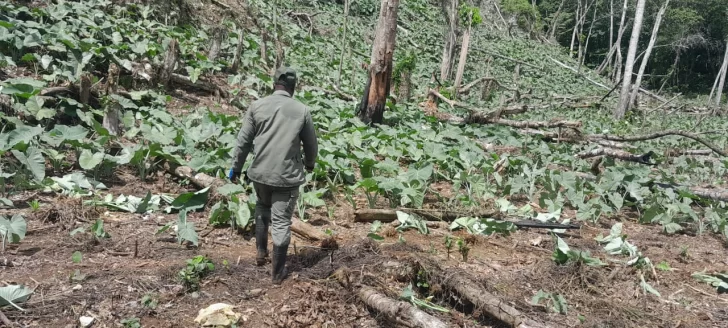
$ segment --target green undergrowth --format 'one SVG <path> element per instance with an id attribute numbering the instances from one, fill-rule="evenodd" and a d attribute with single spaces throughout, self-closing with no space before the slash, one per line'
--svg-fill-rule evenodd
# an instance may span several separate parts
<path id="1" fill-rule="evenodd" d="M 261 14 L 257 19 L 285 44 L 287 63 L 299 69 L 302 88 L 295 96 L 312 108 L 320 144 L 319 158 L 297 206 L 304 219 L 307 208 L 332 206 L 334 195 L 344 195 L 354 205 L 358 196 L 368 198 L 370 207 L 381 206 L 422 208 L 428 193 L 439 197 L 437 207 L 469 209 L 492 203 L 508 215 L 545 221 L 596 221 L 626 213 L 641 223 L 662 225 L 668 234 L 689 230 L 727 234 L 725 203 L 702 200 L 683 189 L 655 188 L 654 183 L 696 185 L 725 183 L 726 162 L 721 159 L 678 157 L 668 161 L 662 154 L 667 148 L 700 149 L 702 145 L 676 136 L 629 144 L 633 153 L 655 152 L 655 167 L 605 159 L 602 173 L 593 181 L 577 173 L 590 171 L 591 161 L 574 158 L 574 154 L 596 146 L 549 142 L 508 127 L 446 124 L 424 114 L 418 105 L 430 84 L 431 73 L 439 70 L 442 32 L 438 8 L 422 1 L 403 1 L 396 59 L 415 53 L 413 100 L 388 104 L 384 125 L 371 129 L 354 117 L 356 103 L 313 90 L 310 86 L 328 88 L 338 82 L 345 93 L 361 95 L 367 72 L 358 65 L 368 60 L 369 44 L 373 36 L 374 18 L 356 14 L 349 17 L 349 38 L 341 41 L 342 6 L 321 3 L 315 8 L 250 1 Z M 90 204 L 136 213 L 180 211 L 175 230 L 186 232 L 178 239 L 198 243 L 186 218 L 187 211 L 206 209 L 193 193 L 181 195 L 106 195 L 106 183 L 120 167 L 134 170 L 144 181 L 166 164 L 181 165 L 224 179 L 240 123 L 239 116 L 217 113 L 215 108 L 198 107 L 181 117 L 166 110 L 171 98 L 161 87 L 132 76 L 139 62 L 159 66 L 171 39 L 179 41 L 180 63 L 175 72 L 195 80 L 215 76 L 225 81 L 239 109 L 270 91 L 269 65 L 276 60 L 274 50 L 260 59 L 261 33 L 225 20 L 226 33 L 217 59 L 208 60 L 210 27 L 167 26 L 146 6 L 130 5 L 125 7 L 98 0 L 81 3 L 67 2 L 31 9 L 0 1 L 0 62 L 4 71 L 19 73 L 0 83 L 0 92 L 12 103 L 0 116 L 4 126 L 0 136 L 0 206 L 13 207 L 8 196 L 27 190 L 47 189 L 86 199 Z M 576 67 L 562 49 L 522 39 L 512 39 L 484 28 L 476 31 L 464 81 L 492 76 L 508 88 L 496 90 L 497 96 L 480 100 L 480 92 L 472 92 L 460 100 L 484 109 L 495 107 L 501 97 L 513 98 L 515 89 L 532 96 L 526 103 L 551 103 L 550 108 L 536 109 L 511 118 L 519 120 L 581 120 L 583 134 L 637 134 L 670 129 L 717 131 L 703 136 L 723 148 L 728 123 L 723 119 L 704 120 L 696 128 L 693 116 L 684 114 L 636 116 L 614 123 L 608 108 L 614 98 L 587 108 L 574 109 L 559 105 L 558 96 L 601 98 L 607 91 L 555 63 L 551 58 Z M 78 82 L 84 74 L 91 74 L 94 83 L 102 86 L 111 63 L 123 68 L 120 84 L 129 94 L 104 96 L 102 91 L 88 106 L 69 93 L 45 95 L 47 88 Z M 253 192 L 251 187 L 227 185 L 224 198 L 212 206 L 209 224 L 248 228 L 255 198 L 243 205 L 230 195 Z M 102 126 L 103 112 L 114 105 L 121 109 L 122 133 L 117 137 Z M 315 31 L 284 13 L 307 10 L 321 12 L 314 20 Z M 521 149 L 508 155 L 483 151 L 481 142 Z M 239 33 L 244 43 L 239 72 L 230 71 Z M 434 182 L 453 185 L 453 197 L 444 198 L 430 187 Z M 487 218 L 475 218 L 469 231 L 489 231 Z M 338 71 L 343 44 L 352 46 L 352 52 L 345 51 L 340 84 Z M 466 112 L 440 104 L 440 110 L 462 115 Z M 538 210 L 514 199 L 519 197 L 540 205 Z M 606 82 L 587 70 L 583 73 L 597 81 Z M 266 49 L 276 49 L 269 38 Z M 518 79 L 513 73 L 519 64 Z"/>

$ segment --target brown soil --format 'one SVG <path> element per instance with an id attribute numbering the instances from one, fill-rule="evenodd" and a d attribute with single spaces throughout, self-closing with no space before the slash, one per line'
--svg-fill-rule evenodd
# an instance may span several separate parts
<path id="1" fill-rule="evenodd" d="M 28 221 L 28 236 L 18 245 L 10 245 L 4 254 L 15 266 L 0 268 L 0 282 L 25 284 L 35 289 L 32 298 L 24 304 L 25 312 L 12 309 L 3 310 L 9 319 L 30 327 L 63 327 L 77 324 L 79 316 L 95 316 L 97 327 L 112 327 L 125 318 L 139 317 L 143 327 L 191 327 L 199 310 L 214 303 L 223 302 L 234 305 L 249 327 L 326 327 L 327 323 L 342 327 L 389 327 L 393 325 L 361 303 L 352 289 L 343 288 L 331 275 L 343 266 L 353 273 L 350 278 L 381 290 L 396 298 L 407 284 L 382 270 L 386 262 L 405 263 L 414 253 L 435 260 L 444 268 L 466 273 L 481 283 L 484 288 L 536 320 L 547 321 L 556 327 L 578 326 L 580 316 L 587 327 L 716 327 L 728 325 L 725 308 L 728 300 L 716 293 L 714 288 L 695 281 L 689 274 L 706 269 L 710 272 L 728 269 L 723 242 L 710 236 L 665 236 L 655 227 L 624 222 L 624 231 L 638 248 L 656 264 L 666 260 L 672 271 L 657 271 L 657 280 L 647 271 L 644 278 L 662 294 L 661 299 L 643 292 L 639 286 L 640 272 L 608 260 L 594 239 L 599 233 L 608 234 L 609 227 L 584 227 L 564 238 L 571 247 L 588 250 L 610 265 L 602 268 L 570 265 L 558 266 L 551 260 L 552 239 L 545 231 L 522 229 L 509 236 L 468 237 L 471 247 L 467 264 L 454 247 L 449 257 L 442 241 L 447 232 L 433 228 L 429 237 L 410 230 L 402 234 L 403 242 L 398 241 L 399 235 L 395 230 L 382 242 L 374 242 L 365 237 L 370 225 L 355 223 L 347 202 L 339 202 L 332 219 L 324 209 L 308 210 L 307 217 L 320 228 L 333 230 L 340 247 L 334 253 L 306 247 L 314 244 L 295 237 L 289 252 L 289 277 L 280 288 L 271 284 L 269 264 L 261 268 L 254 265 L 254 240 L 249 233 L 234 235 L 230 229 L 213 229 L 206 227 L 207 213 L 193 213 L 189 216 L 202 235 L 199 248 L 178 244 L 174 236 L 167 232 L 154 236 L 159 226 L 176 219 L 176 214 L 158 214 L 148 217 L 81 206 L 77 200 L 57 197 L 42 200 L 41 210 L 22 209 Z M 216 265 L 215 271 L 203 279 L 199 291 L 185 293 L 175 274 L 195 255 L 205 255 Z M 439 304 L 452 308 L 450 315 L 434 313 L 456 327 L 498 327 L 484 314 L 451 300 L 435 299 Z M 554 313 L 548 304 L 534 307 L 529 301 L 539 289 L 565 296 L 568 307 L 567 315 Z M 82 233 L 70 237 L 69 232 L 81 225 L 89 225 L 100 216 L 111 238 L 98 240 Z M 124 186 L 114 187 L 110 192 L 143 196 L 146 190 L 161 191 L 159 185 L 135 182 L 135 192 Z M 139 303 L 145 295 L 152 295 L 159 303 L 154 310 Z M 71 256 L 76 250 L 84 254 L 81 263 L 72 263 Z M 467 237 L 465 232 L 453 232 L 454 236 Z M 433 290 L 439 282 L 432 281 Z"/>

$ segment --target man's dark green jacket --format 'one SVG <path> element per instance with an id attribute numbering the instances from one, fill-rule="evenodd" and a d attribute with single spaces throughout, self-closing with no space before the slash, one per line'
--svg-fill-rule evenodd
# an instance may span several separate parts
<path id="1" fill-rule="evenodd" d="M 240 172 L 250 151 L 254 149 L 255 157 L 247 171 L 247 176 L 251 181 L 277 187 L 292 187 L 302 185 L 305 181 L 305 167 L 313 169 L 318 151 L 317 139 L 309 107 L 292 98 L 286 91 L 278 90 L 271 95 L 258 100 L 252 103 L 245 114 L 243 124 L 237 138 L 237 145 L 234 151 L 232 168 L 233 172 Z M 301 143 L 303 144 L 304 159 L 301 153 Z"/>

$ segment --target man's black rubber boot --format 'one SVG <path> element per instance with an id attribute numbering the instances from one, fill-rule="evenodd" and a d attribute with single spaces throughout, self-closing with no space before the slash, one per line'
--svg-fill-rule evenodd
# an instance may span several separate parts
<path id="1" fill-rule="evenodd" d="M 256 246 L 257 250 L 256 263 L 257 266 L 262 266 L 269 262 L 270 262 L 269 255 L 267 247 L 268 235 L 267 227 L 264 222 L 264 218 L 257 218 L 256 223 L 255 231 L 256 237 Z"/>
<path id="2" fill-rule="evenodd" d="M 273 246 L 272 271 L 272 280 L 274 285 L 280 285 L 287 275 L 287 270 L 285 267 L 287 254 L 288 245 L 282 246 Z"/>

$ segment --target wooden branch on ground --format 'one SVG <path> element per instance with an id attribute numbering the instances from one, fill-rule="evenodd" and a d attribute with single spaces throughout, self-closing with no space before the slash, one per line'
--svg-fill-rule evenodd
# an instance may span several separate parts
<path id="1" fill-rule="evenodd" d="M 667 136 L 680 136 L 688 138 L 700 143 L 701 143 L 709 148 L 714 152 L 724 157 L 728 157 L 728 152 L 719 148 L 696 134 L 684 131 L 676 130 L 668 130 L 666 131 L 658 132 L 646 135 L 624 137 L 612 135 L 593 135 L 589 138 L 609 140 L 612 141 L 626 142 L 643 141 L 655 139 Z"/>
<path id="2" fill-rule="evenodd" d="M 379 221 L 383 223 L 392 222 L 398 222 L 397 211 L 408 213 L 416 214 L 430 220 L 434 220 L 437 224 L 432 226 L 440 227 L 439 223 L 446 222 L 450 222 L 462 217 L 471 217 L 501 219 L 503 214 L 498 210 L 485 211 L 465 212 L 441 210 L 411 209 L 360 209 L 355 212 L 355 217 L 354 222 L 370 222 Z M 507 221 L 520 228 L 535 228 L 558 229 L 579 229 L 578 225 L 570 225 L 551 223 L 529 220 L 522 220 L 518 221 Z"/>
<path id="3" fill-rule="evenodd" d="M 451 108 L 459 107 L 468 109 L 470 108 L 467 104 L 453 100 L 449 99 L 445 97 L 437 91 L 433 89 L 429 89 L 428 95 L 432 95 L 438 98 L 449 105 L 450 105 Z"/>
<path id="4" fill-rule="evenodd" d="M 559 120 L 545 121 L 520 121 L 504 119 L 488 119 L 487 117 L 471 116 L 465 121 L 469 123 L 482 124 L 492 124 L 503 125 L 521 129 L 526 128 L 536 129 L 543 128 L 555 128 L 559 127 L 564 128 L 571 128 L 576 129 L 582 126 L 581 121 L 563 121 Z"/>
<path id="5" fill-rule="evenodd" d="M 172 73 L 170 77 L 171 82 L 194 88 L 198 88 L 214 94 L 219 93 L 223 98 L 227 98 L 229 96 L 227 92 L 221 88 L 214 84 L 200 79 L 194 82 L 191 81 L 190 77 L 186 76 L 180 74 Z"/>
<path id="6" fill-rule="evenodd" d="M 684 155 L 687 156 L 706 156 L 710 155 L 714 152 L 713 151 L 708 149 L 702 150 L 688 150 L 670 149 L 665 152 L 665 156 L 670 157 L 676 157 Z"/>
<path id="7" fill-rule="evenodd" d="M 443 287 L 460 295 L 462 299 L 466 300 L 473 304 L 475 308 L 480 309 L 490 316 L 499 320 L 514 328 L 544 328 L 548 326 L 535 321 L 531 319 L 510 305 L 499 297 L 487 291 L 477 282 L 468 276 L 462 271 L 447 271 L 440 268 L 434 261 L 421 257 L 414 257 L 412 260 L 414 268 L 421 268 L 430 275 L 432 281 L 440 281 Z"/>
<path id="8" fill-rule="evenodd" d="M 581 152 L 574 156 L 578 158 L 584 159 L 601 156 L 605 156 L 622 160 L 632 162 L 649 165 L 657 165 L 648 161 L 651 159 L 649 158 L 655 154 L 651 151 L 645 154 L 639 155 L 635 155 L 625 151 L 617 149 L 607 148 L 597 148 L 592 150 Z"/>
<path id="9" fill-rule="evenodd" d="M 427 313 L 421 310 L 409 303 L 391 298 L 371 287 L 367 286 L 361 286 L 356 293 L 359 299 L 370 308 L 382 314 L 390 321 L 410 327 L 423 328 L 448 328 L 447 324 L 438 318 Z M 336 271 L 332 276 L 336 277 L 340 284 L 349 288 L 350 284 L 345 268 Z"/>
<path id="10" fill-rule="evenodd" d="M 397 221 L 397 211 L 416 214 L 431 220 L 438 221 L 453 221 L 458 218 L 467 216 L 484 217 L 500 217 L 500 212 L 495 210 L 491 211 L 471 212 L 469 213 L 456 211 L 438 210 L 412 209 L 406 209 L 360 209 L 355 211 L 354 216 L 354 222 L 371 222 L 378 221 L 385 223 Z"/>
<path id="11" fill-rule="evenodd" d="M 170 173 L 178 177 L 187 179 L 194 185 L 199 188 L 210 188 L 210 193 L 217 194 L 217 189 L 227 184 L 225 180 L 210 176 L 204 173 L 195 172 L 192 168 L 185 166 L 179 166 L 173 169 L 167 164 L 165 164 L 165 169 Z M 292 218 L 291 231 L 307 239 L 315 241 L 322 241 L 328 238 L 326 234 L 307 223 L 303 222 L 296 218 Z M 242 200 L 247 201 L 247 195 L 237 195 Z"/>

